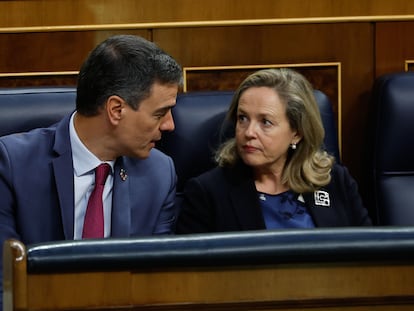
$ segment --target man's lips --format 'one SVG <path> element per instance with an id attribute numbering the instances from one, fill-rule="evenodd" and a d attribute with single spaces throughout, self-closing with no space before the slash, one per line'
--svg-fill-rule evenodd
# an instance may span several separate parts
<path id="1" fill-rule="evenodd" d="M 161 137 L 154 139 L 150 142 L 152 143 L 155 143 L 161 140 Z"/>

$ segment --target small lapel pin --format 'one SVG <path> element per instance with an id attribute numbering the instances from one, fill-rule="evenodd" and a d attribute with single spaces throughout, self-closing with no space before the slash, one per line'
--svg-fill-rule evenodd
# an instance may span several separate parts
<path id="1" fill-rule="evenodd" d="M 314 192 L 315 205 L 330 207 L 330 199 L 329 194 L 328 192 L 319 190 Z"/>
<path id="2" fill-rule="evenodd" d="M 124 181 L 127 179 L 128 175 L 127 175 L 125 170 L 122 168 L 120 170 L 119 176 L 120 175 L 121 180 Z"/>
<path id="3" fill-rule="evenodd" d="M 266 201 L 266 197 L 265 194 L 261 193 L 259 195 L 259 199 L 263 201 Z"/>

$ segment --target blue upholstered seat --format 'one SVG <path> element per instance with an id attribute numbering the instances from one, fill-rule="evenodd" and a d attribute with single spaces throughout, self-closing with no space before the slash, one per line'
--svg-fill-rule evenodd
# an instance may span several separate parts
<path id="1" fill-rule="evenodd" d="M 53 124 L 75 109 L 76 88 L 72 87 L 22 87 L 18 88 L 14 88 L 0 89 L 0 136 L 13 133 L 27 131 L 39 127 L 46 127 Z"/>
<path id="2" fill-rule="evenodd" d="M 374 130 L 373 179 L 373 208 L 376 215 L 376 222 L 380 225 L 414 225 L 414 146 L 413 142 L 414 132 L 414 72 L 406 72 L 385 75 L 377 79 L 373 88 L 373 103 L 376 110 Z"/>

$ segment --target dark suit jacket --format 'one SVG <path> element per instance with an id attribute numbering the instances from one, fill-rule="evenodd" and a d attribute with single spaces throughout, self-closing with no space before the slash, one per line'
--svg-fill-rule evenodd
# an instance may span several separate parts
<path id="1" fill-rule="evenodd" d="M 69 240 L 74 238 L 74 178 L 69 131 L 70 115 L 54 126 L 25 133 L 0 137 L 0 243 L 9 238 L 17 239 L 27 244 L 58 240 Z M 114 170 L 113 200 L 111 226 L 111 237 L 124 237 L 172 233 L 172 227 L 175 222 L 177 211 L 175 207 L 176 175 L 172 159 L 154 148 L 149 157 L 143 160 L 121 157 L 116 160 Z M 120 174 L 121 169 L 125 170 L 128 177 L 122 181 Z"/>
<path id="2" fill-rule="evenodd" d="M 210 171 L 188 181 L 186 185 L 180 214 L 177 223 L 177 233 L 190 233 L 259 230 L 266 228 L 251 170 L 246 166 L 241 164 L 232 169 L 217 167 Z M 309 212 L 314 222 L 317 227 L 334 227 L 371 225 L 371 221 L 358 193 L 357 184 L 345 167 L 336 164 L 332 171 L 332 182 L 325 187 L 314 193 L 306 193 L 302 195 Z"/>

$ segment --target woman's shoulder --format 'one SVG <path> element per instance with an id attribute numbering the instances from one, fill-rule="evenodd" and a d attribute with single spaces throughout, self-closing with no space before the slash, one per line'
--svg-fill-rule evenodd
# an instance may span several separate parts
<path id="1" fill-rule="evenodd" d="M 225 168 L 218 166 L 217 166 L 193 178 L 195 179 L 206 182 L 208 181 L 212 181 L 214 182 L 215 180 L 222 179 L 224 175 Z"/>
<path id="2" fill-rule="evenodd" d="M 220 182 L 224 183 L 237 183 L 246 178 L 249 178 L 250 174 L 250 170 L 243 165 L 236 165 L 231 167 L 227 167 L 217 166 L 201 174 L 195 178 L 200 182 L 205 183 L 211 182 L 214 183 Z"/>
<path id="3" fill-rule="evenodd" d="M 346 166 L 342 164 L 335 163 L 332 168 L 331 175 L 331 183 L 337 184 L 345 186 L 349 186 L 355 184 L 356 182 Z"/>
<path id="4" fill-rule="evenodd" d="M 214 193 L 219 192 L 226 188 L 228 183 L 225 179 L 223 173 L 223 168 L 219 167 L 215 167 L 197 176 L 195 176 L 187 180 L 184 187 L 185 193 L 194 193 L 203 192 Z"/>
<path id="5" fill-rule="evenodd" d="M 350 174 L 348 169 L 345 165 L 338 163 L 334 163 L 332 167 L 331 174 L 334 176 L 339 176 L 337 177 L 349 175 Z"/>

